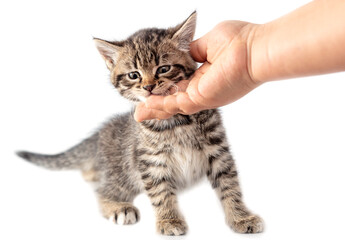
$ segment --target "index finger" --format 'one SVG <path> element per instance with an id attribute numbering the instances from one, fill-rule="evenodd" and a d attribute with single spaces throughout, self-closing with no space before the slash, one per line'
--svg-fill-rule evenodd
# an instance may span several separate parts
<path id="1" fill-rule="evenodd" d="M 204 109 L 201 106 L 194 103 L 186 92 L 179 92 L 175 94 L 167 96 L 152 96 L 147 99 L 145 103 L 146 107 L 148 108 L 166 112 L 167 113 L 174 115 L 180 113 L 188 115 L 191 114 L 195 113 Z"/>
<path id="2" fill-rule="evenodd" d="M 137 122 L 141 122 L 145 120 L 156 119 L 167 119 L 171 117 L 172 117 L 172 115 L 165 112 L 153 109 L 146 108 L 145 104 L 143 103 L 139 103 L 136 108 L 134 114 L 134 118 Z"/>

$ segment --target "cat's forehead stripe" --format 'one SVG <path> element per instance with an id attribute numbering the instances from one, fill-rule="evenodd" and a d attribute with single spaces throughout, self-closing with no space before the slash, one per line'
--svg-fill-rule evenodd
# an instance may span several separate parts
<path id="1" fill-rule="evenodd" d="M 148 68 L 154 64 L 157 65 L 159 65 L 160 59 L 160 57 L 156 50 L 147 46 L 138 46 L 135 50 L 135 54 L 132 60 L 132 61 L 134 68 L 138 69 L 138 67 L 147 68 Z"/>
<path id="2" fill-rule="evenodd" d="M 160 56 L 158 48 L 159 46 L 164 40 L 168 35 L 167 31 L 163 29 L 146 29 L 136 33 L 127 40 L 128 46 L 133 52 L 132 56 L 133 56 L 131 61 L 134 68 L 138 69 L 139 66 L 144 68 L 149 67 L 153 62 L 155 65 L 159 65 L 160 61 Z"/>

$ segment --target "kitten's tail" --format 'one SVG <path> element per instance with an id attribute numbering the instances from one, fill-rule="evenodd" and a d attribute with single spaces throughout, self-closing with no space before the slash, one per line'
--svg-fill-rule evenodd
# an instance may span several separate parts
<path id="1" fill-rule="evenodd" d="M 90 161 L 96 157 L 98 134 L 94 134 L 94 135 L 86 139 L 77 145 L 62 153 L 57 154 L 53 155 L 49 155 L 33 153 L 25 151 L 20 151 L 16 152 L 17 155 L 26 160 L 36 165 L 44 167 L 49 169 L 56 170 L 78 169 L 82 169 L 87 166 Z"/>

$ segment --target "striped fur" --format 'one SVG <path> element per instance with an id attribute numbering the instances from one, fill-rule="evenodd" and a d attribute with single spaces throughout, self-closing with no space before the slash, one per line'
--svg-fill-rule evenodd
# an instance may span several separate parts
<path id="1" fill-rule="evenodd" d="M 132 224 L 139 220 L 139 211 L 131 203 L 140 192 L 147 192 L 157 217 L 157 231 L 166 235 L 181 235 L 186 233 L 187 225 L 178 207 L 177 196 L 179 191 L 195 183 L 206 175 L 218 195 L 224 209 L 227 222 L 235 231 L 243 233 L 254 233 L 262 231 L 262 220 L 250 212 L 243 203 L 235 163 L 230 153 L 226 136 L 218 110 L 206 110 L 189 116 L 179 114 L 167 120 L 151 120 L 140 123 L 135 122 L 131 113 L 115 116 L 109 121 L 94 135 L 75 147 L 64 153 L 52 156 L 40 155 L 20 151 L 20 156 L 38 165 L 53 169 L 80 168 L 86 179 L 95 183 L 101 210 L 104 216 L 120 224 Z M 164 94 L 181 79 L 188 79 L 196 69 L 196 65 L 188 53 L 186 41 L 190 42 L 194 34 L 195 12 L 183 23 L 174 28 L 166 29 L 145 29 L 134 34 L 124 41 L 112 42 L 96 39 L 97 46 L 111 73 L 111 81 L 120 94 L 133 102 L 137 102 L 151 94 Z M 161 66 L 168 66 L 161 70 Z"/>

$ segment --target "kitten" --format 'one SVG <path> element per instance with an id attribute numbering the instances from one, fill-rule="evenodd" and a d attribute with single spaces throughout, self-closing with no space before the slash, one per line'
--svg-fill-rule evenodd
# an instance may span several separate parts
<path id="1" fill-rule="evenodd" d="M 16 154 L 37 165 L 52 169 L 80 169 L 86 180 L 94 182 L 102 214 L 119 224 L 133 224 L 139 220 L 139 210 L 131 204 L 140 192 L 147 192 L 155 211 L 157 232 L 167 235 L 181 235 L 186 233 L 187 225 L 177 205 L 177 192 L 196 182 L 206 175 L 219 196 L 225 212 L 227 222 L 234 231 L 242 233 L 257 233 L 263 230 L 263 221 L 247 209 L 243 201 L 234 161 L 229 151 L 229 146 L 218 110 L 206 110 L 189 116 L 179 114 L 167 120 L 151 120 L 138 123 L 133 118 L 133 113 L 116 116 L 90 137 L 71 149 L 56 155 L 45 155 L 21 151 Z M 165 95 L 172 86 L 183 79 L 188 79 L 195 71 L 196 65 L 189 53 L 189 45 L 193 38 L 196 24 L 196 11 L 182 23 L 169 29 L 144 29 L 135 33 L 125 40 L 112 42 L 99 39 L 93 39 L 111 74 L 111 81 L 120 94 L 134 103 L 138 103 L 152 94 Z"/>

